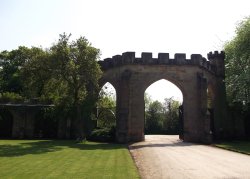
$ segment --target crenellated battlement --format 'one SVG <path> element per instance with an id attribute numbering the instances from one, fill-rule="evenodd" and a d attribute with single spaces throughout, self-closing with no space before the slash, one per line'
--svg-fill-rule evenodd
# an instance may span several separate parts
<path id="1" fill-rule="evenodd" d="M 208 59 L 211 60 L 209 59 L 219 58 L 224 59 L 225 57 L 225 52 L 224 51 L 218 52 L 219 51 L 214 51 L 214 54 L 213 52 L 209 52 L 207 55 Z"/>
<path id="2" fill-rule="evenodd" d="M 184 53 L 177 53 L 175 54 L 173 59 L 169 58 L 169 53 L 158 53 L 158 58 L 153 58 L 153 57 L 152 53 L 146 52 L 142 52 L 141 57 L 135 57 L 135 52 L 126 52 L 121 55 L 116 55 L 111 58 L 107 58 L 103 61 L 99 61 L 99 65 L 100 64 L 102 69 L 105 70 L 112 68 L 117 67 L 124 65 L 193 65 L 198 66 L 214 73 L 216 72 L 216 68 L 214 63 L 214 59 L 221 58 L 225 56 L 224 52 L 218 53 L 220 52 L 216 51 L 213 54 L 212 52 L 208 53 L 208 59 L 211 59 L 211 61 L 206 59 L 199 54 L 192 54 L 190 58 L 191 59 L 186 58 L 186 54 Z"/>
<path id="3" fill-rule="evenodd" d="M 210 60 L 211 67 L 212 65 L 215 69 L 213 70 L 215 71 L 217 76 L 220 76 L 224 78 L 225 76 L 225 66 L 224 62 L 225 56 L 225 52 L 223 51 L 220 52 L 216 51 L 214 53 L 210 52 L 207 55 L 209 62 Z"/>

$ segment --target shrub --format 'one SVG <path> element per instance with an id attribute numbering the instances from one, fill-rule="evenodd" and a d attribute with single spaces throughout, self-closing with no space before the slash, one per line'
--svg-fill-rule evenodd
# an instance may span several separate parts
<path id="1" fill-rule="evenodd" d="M 24 98 L 18 94 L 17 93 L 9 92 L 3 92 L 5 93 L 0 93 L 0 103 L 20 103 L 24 102 Z"/>
<path id="2" fill-rule="evenodd" d="M 88 137 L 87 139 L 92 141 L 105 142 L 114 142 L 115 140 L 115 127 L 110 127 L 112 128 L 104 128 L 94 129 Z"/>

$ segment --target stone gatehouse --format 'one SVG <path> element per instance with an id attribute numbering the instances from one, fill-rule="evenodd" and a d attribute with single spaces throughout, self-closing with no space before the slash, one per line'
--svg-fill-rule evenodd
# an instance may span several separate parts
<path id="1" fill-rule="evenodd" d="M 184 141 L 210 143 L 214 137 L 218 138 L 228 131 L 226 116 L 226 97 L 224 80 L 225 76 L 224 63 L 225 53 L 216 51 L 208 53 L 207 59 L 198 54 L 192 54 L 190 59 L 186 58 L 186 54 L 175 54 L 173 59 L 169 58 L 169 53 L 159 53 L 157 58 L 152 58 L 152 53 L 142 53 L 140 58 L 135 58 L 135 52 L 128 52 L 105 59 L 99 62 L 104 73 L 100 81 L 100 87 L 107 82 L 112 84 L 116 90 L 117 97 L 116 106 L 117 121 L 116 126 L 117 130 L 116 135 L 117 140 L 122 143 L 134 141 L 140 141 L 144 140 L 144 92 L 151 84 L 161 79 L 165 79 L 176 85 L 181 91 L 183 95 L 183 134 L 180 134 Z"/>

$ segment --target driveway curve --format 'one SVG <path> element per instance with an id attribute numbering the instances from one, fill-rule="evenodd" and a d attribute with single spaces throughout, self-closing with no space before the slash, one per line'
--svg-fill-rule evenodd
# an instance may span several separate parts
<path id="1" fill-rule="evenodd" d="M 133 157 L 141 175 L 142 179 L 212 179 L 250 179 L 250 156 L 210 146 L 191 143 L 183 142 L 178 139 L 178 136 L 160 135 L 145 135 L 145 141 L 132 144 L 129 147 L 132 157 Z"/>

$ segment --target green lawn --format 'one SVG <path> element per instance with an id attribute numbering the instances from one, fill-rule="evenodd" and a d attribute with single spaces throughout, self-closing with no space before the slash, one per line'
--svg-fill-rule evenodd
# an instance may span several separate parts
<path id="1" fill-rule="evenodd" d="M 95 179 L 104 178 L 124 178 L 128 179 L 139 178 L 137 170 L 130 155 L 128 150 L 125 145 L 117 144 L 96 143 L 92 142 L 81 143 L 77 144 L 75 141 L 57 140 L 0 140 L 0 178 L 26 178 L 91 178 Z"/>
<path id="2" fill-rule="evenodd" d="M 229 150 L 235 151 L 237 152 L 244 153 L 250 155 L 250 141 L 232 141 L 230 142 L 223 142 L 216 144 L 215 145 L 215 146 Z"/>

